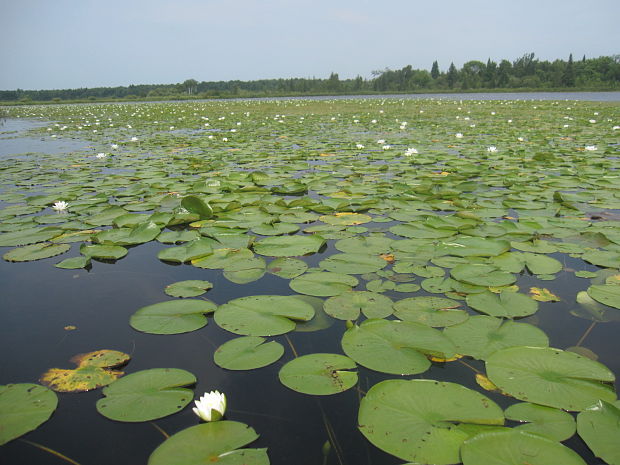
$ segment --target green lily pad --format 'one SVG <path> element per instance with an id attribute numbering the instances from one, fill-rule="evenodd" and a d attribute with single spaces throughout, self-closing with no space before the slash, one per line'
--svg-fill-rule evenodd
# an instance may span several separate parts
<path id="1" fill-rule="evenodd" d="M 525 464 L 532 465 L 554 465 L 558 464 L 569 465 L 586 465 L 582 458 L 575 452 L 562 444 L 542 436 L 523 431 L 510 429 L 505 431 L 494 431 L 481 433 L 464 442 L 461 451 L 463 465 L 521 465 Z"/>
<path id="2" fill-rule="evenodd" d="M 96 408 L 101 414 L 110 419 L 125 422 L 138 422 L 149 421 L 167 416 L 182 410 L 193 398 L 193 391 L 182 387 L 197 383 L 194 375 L 187 371 L 173 368 L 156 368 L 136 372 L 119 379 L 103 389 L 102 393 L 105 397 L 97 401 Z"/>
<path id="3" fill-rule="evenodd" d="M 212 269 L 222 269 L 233 266 L 237 262 L 253 258 L 254 256 L 251 250 L 244 248 L 239 249 L 229 248 L 222 248 L 220 249 L 214 249 L 211 254 L 195 259 L 191 261 L 192 265 L 199 268 Z"/>
<path id="4" fill-rule="evenodd" d="M 611 251 L 600 250 L 590 250 L 584 253 L 581 257 L 584 260 L 588 262 L 602 267 L 615 268 L 620 268 L 620 253 Z"/>
<path id="5" fill-rule="evenodd" d="M 10 232 L 0 234 L 0 246 L 22 246 L 32 244 L 49 240 L 62 234 L 63 230 L 51 227 L 38 227 Z"/>
<path id="6" fill-rule="evenodd" d="M 427 370 L 431 364 L 426 355 L 447 359 L 455 355 L 455 345 L 439 331 L 423 324 L 402 321 L 374 320 L 364 321 L 360 326 L 355 325 L 344 333 L 341 343 L 345 354 L 361 365 L 376 371 L 393 374 L 406 375 L 421 373 Z"/>
<path id="7" fill-rule="evenodd" d="M 263 258 L 254 256 L 254 257 L 243 259 L 239 259 L 235 258 L 232 262 L 224 267 L 224 277 L 230 281 L 237 284 L 246 284 L 257 280 L 263 277 L 266 271 L 266 263 Z"/>
<path id="8" fill-rule="evenodd" d="M 161 232 L 156 238 L 158 242 L 169 244 L 173 244 L 189 242 L 199 239 L 200 235 L 198 231 L 194 230 L 181 230 L 177 231 L 169 231 Z"/>
<path id="9" fill-rule="evenodd" d="M 99 350 L 74 356 L 70 361 L 78 366 L 76 369 L 65 369 L 53 368 L 47 371 L 41 376 L 40 381 L 55 391 L 60 392 L 83 392 L 107 385 L 114 381 L 124 374 L 116 368 L 129 362 L 130 356 L 122 352 L 111 350 Z"/>
<path id="10" fill-rule="evenodd" d="M 48 420 L 57 407 L 58 401 L 57 395 L 47 388 L 36 384 L 20 383 L 20 384 L 0 385 L 0 446 L 35 429 L 43 423 Z"/>
<path id="11" fill-rule="evenodd" d="M 616 401 L 614 404 L 600 400 L 577 415 L 577 430 L 580 437 L 584 440 L 595 456 L 600 458 L 610 465 L 616 465 L 620 464 L 620 445 L 618 439 L 620 436 L 620 403 Z"/>
<path id="12" fill-rule="evenodd" d="M 459 447 L 470 435 L 461 428 L 470 425 L 504 425 L 504 418 L 502 409 L 486 396 L 455 383 L 415 379 L 417 380 L 389 380 L 380 382 L 371 388 L 361 402 L 358 418 L 359 428 L 364 436 L 377 447 L 401 459 L 419 463 L 429 463 L 441 465 L 460 463 Z M 482 461 L 478 465 L 488 462 Z"/>
<path id="13" fill-rule="evenodd" d="M 331 297 L 324 302 L 324 308 L 326 313 L 331 316 L 343 320 L 356 320 L 359 316 L 361 311 L 367 318 L 385 318 L 393 313 L 393 301 L 389 298 L 380 294 L 366 291 L 349 291 L 338 295 Z"/>
<path id="14" fill-rule="evenodd" d="M 525 323 L 518 323 L 484 315 L 470 317 L 467 321 L 444 329 L 444 334 L 455 344 L 457 353 L 483 360 L 487 358 L 496 351 L 508 347 L 521 346 L 525 345 L 539 347 L 547 347 L 549 342 L 545 333 L 535 326 Z"/>
<path id="15" fill-rule="evenodd" d="M 136 311 L 130 318 L 130 325 L 135 329 L 139 331 L 154 334 L 175 334 L 193 331 L 201 328 L 207 324 L 207 317 L 204 315 L 215 311 L 217 307 L 214 303 L 204 300 L 184 299 L 182 300 L 173 300 L 154 304 L 143 307 Z"/>
<path id="16" fill-rule="evenodd" d="M 93 258 L 114 260 L 119 259 L 127 255 L 128 251 L 125 247 L 113 245 L 83 245 L 80 247 L 80 251 L 84 256 Z"/>
<path id="17" fill-rule="evenodd" d="M 285 279 L 291 279 L 301 275 L 307 270 L 308 266 L 304 261 L 295 258 L 287 257 L 280 257 L 270 262 L 267 266 L 266 271 L 270 273 Z"/>
<path id="18" fill-rule="evenodd" d="M 79 257 L 74 257 L 63 260 L 55 265 L 55 267 L 63 269 L 79 269 L 88 267 L 91 263 L 91 258 L 84 256 L 77 256 Z"/>
<path id="19" fill-rule="evenodd" d="M 261 240 L 254 243 L 253 248 L 256 253 L 264 256 L 283 257 L 287 257 L 300 256 L 317 252 L 324 245 L 325 241 L 322 237 L 316 235 L 302 236 L 294 235 L 296 236 L 281 236 L 269 237 Z"/>
<path id="20" fill-rule="evenodd" d="M 329 272 L 314 272 L 306 273 L 293 279 L 289 284 L 292 289 L 297 292 L 303 294 L 322 297 L 334 296 L 351 290 L 351 288 L 357 285 L 359 281 L 355 277 L 345 274 Z"/>
<path id="21" fill-rule="evenodd" d="M 348 274 L 361 274 L 375 272 L 386 267 L 388 263 L 380 257 L 364 254 L 341 253 L 332 255 L 319 263 L 320 267 L 328 271 L 332 272 Z"/>
<path id="22" fill-rule="evenodd" d="M 348 371 L 356 368 L 355 362 L 346 356 L 336 354 L 316 353 L 296 358 L 285 364 L 279 372 L 279 380 L 288 388 L 301 393 L 315 395 L 328 395 L 340 393 L 354 386 L 358 380 L 357 372 Z"/>
<path id="23" fill-rule="evenodd" d="M 253 336 L 246 336 L 233 339 L 220 346 L 214 353 L 214 360 L 217 365 L 223 368 L 231 370 L 249 370 L 263 367 L 271 364 L 280 359 L 284 352 L 284 347 L 277 342 L 273 341 L 266 343 L 264 338 Z"/>
<path id="24" fill-rule="evenodd" d="M 337 213 L 333 215 L 324 215 L 319 217 L 319 220 L 325 223 L 332 225 L 346 226 L 363 224 L 372 221 L 372 217 L 364 214 L 344 212 L 345 213 Z"/>
<path id="25" fill-rule="evenodd" d="M 174 297 L 193 297 L 201 295 L 214 286 L 210 281 L 194 280 L 187 280 L 185 281 L 181 281 L 168 285 L 164 290 L 165 293 Z"/>
<path id="26" fill-rule="evenodd" d="M 291 234 L 297 232 L 301 228 L 297 225 L 292 223 L 285 223 L 277 222 L 279 223 L 266 224 L 262 224 L 251 227 L 253 233 L 265 236 L 275 236 L 287 234 Z"/>
<path id="27" fill-rule="evenodd" d="M 467 304 L 474 309 L 486 314 L 497 317 L 505 317 L 509 318 L 522 317 L 534 314 L 538 309 L 538 305 L 536 301 L 526 295 L 508 290 L 504 290 L 499 295 L 486 291 L 482 293 L 468 295 L 466 299 Z"/>
<path id="28" fill-rule="evenodd" d="M 21 262 L 38 260 L 48 258 L 59 255 L 67 251 L 72 247 L 68 244 L 38 243 L 13 249 L 3 255 L 4 260 L 14 262 Z"/>
<path id="29" fill-rule="evenodd" d="M 587 293 L 595 300 L 599 302 L 614 308 L 620 309 L 620 285 L 614 284 L 607 284 L 603 285 L 592 285 L 587 289 Z"/>
<path id="30" fill-rule="evenodd" d="M 552 348 L 534 347 L 513 347 L 496 351 L 486 360 L 487 376 L 497 387 L 520 400 L 572 411 L 584 410 L 598 400 L 612 401 L 616 399 L 615 391 L 607 384 L 615 380 L 614 374 L 604 365 L 571 352 Z"/>
<path id="31" fill-rule="evenodd" d="M 213 217 L 213 210 L 209 204 L 198 197 L 193 195 L 189 195 L 184 197 L 181 201 L 181 206 L 191 213 L 197 214 L 200 219 L 207 219 Z"/>
<path id="32" fill-rule="evenodd" d="M 461 257 L 477 256 L 488 257 L 492 257 L 500 255 L 510 250 L 511 246 L 509 242 L 504 240 L 497 240 L 485 238 L 473 237 L 459 237 L 446 241 L 440 242 L 436 249 L 437 253 L 444 255 L 453 255 Z"/>
<path id="33" fill-rule="evenodd" d="M 454 300 L 440 297 L 418 296 L 397 301 L 394 305 L 394 314 L 401 320 L 421 323 L 433 327 L 442 327 L 455 325 L 467 320 L 469 317 L 468 313 L 460 307 L 460 303 Z"/>
<path id="34" fill-rule="evenodd" d="M 314 310 L 311 305 L 293 296 L 258 295 L 234 299 L 220 306 L 214 316 L 215 322 L 224 329 L 236 334 L 254 336 L 270 336 L 287 333 L 295 329 L 295 321 L 309 321 L 314 315 Z"/>
<path id="35" fill-rule="evenodd" d="M 201 239 L 192 240 L 181 246 L 166 248 L 159 251 L 157 256 L 160 260 L 178 263 L 185 263 L 210 255 L 213 251 L 212 245 L 215 241 L 205 238 L 199 238 Z"/>
<path id="36" fill-rule="evenodd" d="M 530 253 L 524 253 L 521 257 L 525 260 L 525 264 L 532 274 L 540 275 L 557 273 L 563 269 L 563 264 L 554 258 L 543 255 Z"/>
<path id="37" fill-rule="evenodd" d="M 258 438 L 256 432 L 250 427 L 242 423 L 231 421 L 217 421 L 197 425 L 187 428 L 171 436 L 155 449 L 149 458 L 148 465 L 191 465 L 215 462 L 225 465 L 269 465 L 269 460 L 266 449 L 240 449 Z"/>
<path id="38" fill-rule="evenodd" d="M 524 402 L 511 405 L 504 412 L 506 418 L 511 420 L 527 423 L 517 426 L 515 429 L 541 435 L 556 441 L 563 441 L 573 436 L 576 430 L 576 425 L 573 416 L 565 411 L 554 408 Z"/>
<path id="39" fill-rule="evenodd" d="M 493 266 L 484 264 L 473 263 L 466 265 L 464 264 L 455 266 L 451 271 L 451 276 L 456 280 L 466 283 L 479 286 L 497 287 L 509 285 L 515 282 L 516 278 L 513 274 L 499 270 Z"/>
<path id="40" fill-rule="evenodd" d="M 339 240 L 334 245 L 337 250 L 347 253 L 362 253 L 376 255 L 387 253 L 391 250 L 391 243 L 394 241 L 384 236 L 357 236 Z"/>

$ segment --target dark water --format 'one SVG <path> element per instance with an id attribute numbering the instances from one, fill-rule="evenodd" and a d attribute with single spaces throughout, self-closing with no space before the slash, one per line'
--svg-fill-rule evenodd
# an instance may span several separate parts
<path id="1" fill-rule="evenodd" d="M 76 354 L 101 349 L 113 349 L 129 353 L 132 358 L 124 370 L 129 373 L 145 369 L 173 367 L 185 369 L 196 375 L 195 397 L 215 388 L 227 394 L 229 408 L 225 417 L 251 425 L 261 436 L 251 447 L 267 447 L 272 465 L 346 464 L 351 465 L 397 465 L 403 462 L 371 445 L 357 429 L 357 411 L 364 392 L 380 380 L 395 378 L 360 367 L 358 387 L 337 395 L 316 397 L 293 392 L 279 383 L 278 372 L 282 365 L 294 357 L 291 344 L 299 355 L 321 352 L 341 353 L 340 339 L 344 331 L 344 321 L 335 321 L 331 327 L 317 332 L 295 332 L 274 338 L 285 347 L 285 356 L 275 364 L 256 370 L 237 372 L 223 370 L 213 363 L 214 349 L 235 336 L 219 328 L 211 319 L 206 327 L 194 332 L 177 335 L 154 335 L 137 332 L 129 326 L 129 318 L 140 307 L 170 299 L 163 291 L 166 285 L 186 279 L 210 280 L 215 287 L 203 296 L 218 304 L 243 296 L 261 294 L 292 295 L 287 281 L 269 274 L 252 284 L 238 285 L 227 281 L 219 270 L 206 270 L 186 265 L 168 265 L 156 258 L 157 250 L 167 246 L 152 242 L 132 248 L 127 256 L 113 264 L 95 261 L 91 270 L 61 270 L 53 267 L 59 257 L 26 263 L 10 263 L 0 260 L 0 304 L 2 315 L 0 330 L 0 384 L 34 382 L 51 367 L 72 368 L 68 360 Z M 171 435 L 199 422 L 189 406 L 179 413 L 153 422 L 128 424 L 111 421 L 96 412 L 95 403 L 102 397 L 100 389 L 84 393 L 59 393 L 59 406 L 50 420 L 23 438 L 58 451 L 83 465 L 144 464 L 152 452 L 165 438 L 152 423 Z M 541 303 L 538 313 L 523 320 L 537 325 L 547 333 L 552 347 L 564 348 L 575 345 L 590 328 L 592 322 L 569 315 L 576 302 L 570 300 L 556 303 Z M 617 336 L 620 324 L 613 322 L 595 325 L 582 344 L 599 355 L 599 360 L 620 375 L 620 342 Z M 0 465 L 59 465 L 67 462 L 18 439 L 0 447 Z M 436 363 L 428 372 L 404 379 L 425 378 L 455 382 L 479 391 L 472 370 L 458 361 L 446 364 Z M 543 285 L 559 296 L 572 296 L 588 287 L 590 281 L 562 272 L 555 281 L 542 282 L 524 274 L 516 282 L 522 289 Z M 565 443 L 577 451 L 590 465 L 603 463 L 593 456 L 577 435 Z M 322 446 L 328 439 L 328 429 L 335 431 L 334 445 L 327 461 L 323 462 Z M 333 239 L 326 250 L 306 259 L 311 266 L 333 252 Z M 504 408 L 515 401 L 500 395 L 484 392 Z M 597 268 L 569 258 L 567 266 L 592 270 Z M 21 152 L 33 151 L 30 139 L 21 139 Z M 468 360 L 474 368 L 484 372 L 483 362 Z M 78 243 L 63 258 L 79 255 Z M 407 298 L 409 294 L 385 293 L 395 299 Z M 8 251 L 10 247 L 0 247 L 0 255 Z M 76 326 L 76 331 L 64 330 L 69 325 Z M 7 140 L 0 140 L 0 152 Z M 46 141 L 46 153 L 53 151 Z"/>

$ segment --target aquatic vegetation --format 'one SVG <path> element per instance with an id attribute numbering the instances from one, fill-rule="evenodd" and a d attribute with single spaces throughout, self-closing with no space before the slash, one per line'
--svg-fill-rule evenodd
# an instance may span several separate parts
<path id="1" fill-rule="evenodd" d="M 10 108 L 10 116 L 46 122 L 29 133 L 52 143 L 80 139 L 90 145 L 64 154 L 17 154 L 1 159 L 0 236 L 6 280 L 2 290 L 16 306 L 28 300 L 30 275 L 45 274 L 51 289 L 48 307 L 11 314 L 10 327 L 21 335 L 53 333 L 52 348 L 23 343 L 38 353 L 21 358 L 23 365 L 43 357 L 48 368 L 66 360 L 60 340 L 75 354 L 87 343 L 118 347 L 133 356 L 124 373 L 114 369 L 130 360 L 123 351 L 103 364 L 77 358 L 78 369 L 50 371 L 40 379 L 61 392 L 95 390 L 95 419 L 124 422 L 127 429 L 155 421 L 174 434 L 129 446 L 156 465 L 216 461 L 253 464 L 294 463 L 283 444 L 293 441 L 295 453 L 313 463 L 393 463 L 394 457 L 415 463 L 478 464 L 490 453 L 502 465 L 528 461 L 533 464 L 584 463 L 593 454 L 618 464 L 617 427 L 617 332 L 620 316 L 620 152 L 617 138 L 620 104 L 584 102 L 377 99 L 182 102 Z M 36 393 L 48 397 L 23 425 L 0 418 L 6 444 L 45 423 L 38 432 L 71 428 L 56 418 L 52 392 L 38 385 L 8 384 L 0 388 L 0 412 L 23 411 Z M 578 433 L 592 452 L 561 444 Z M 189 405 L 196 392 L 215 390 L 196 401 L 195 413 L 209 424 L 199 424 Z M 533 449 L 542 451 L 536 462 L 525 453 Z M 3 382 L 17 383 L 8 369 Z M 59 337 L 55 328 L 75 328 Z"/>

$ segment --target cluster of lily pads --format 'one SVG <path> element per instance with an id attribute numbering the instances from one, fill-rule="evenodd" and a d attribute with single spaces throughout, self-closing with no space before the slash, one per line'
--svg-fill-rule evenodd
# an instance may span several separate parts
<path id="1" fill-rule="evenodd" d="M 199 279 L 171 283 L 164 292 L 172 298 L 137 309 L 127 323 L 140 332 L 163 335 L 198 331 L 211 321 L 232 335 L 212 356 L 222 370 L 256 370 L 289 357 L 278 371 L 281 384 L 304 395 L 335 395 L 356 387 L 360 393 L 358 429 L 374 446 L 407 462 L 442 464 L 583 464 L 585 459 L 561 443 L 578 433 L 595 455 L 612 464 L 620 464 L 620 402 L 614 388 L 615 374 L 583 346 L 555 348 L 533 318 L 542 304 L 566 306 L 566 316 L 615 325 L 620 319 L 620 219 L 619 104 L 578 102 L 475 101 L 354 99 L 314 101 L 300 100 L 24 107 L 10 109 L 11 116 L 54 121 L 32 132 L 41 137 L 88 139 L 93 148 L 65 155 L 25 154 L 0 161 L 2 175 L 0 243 L 5 261 L 22 262 L 53 258 L 59 269 L 87 269 L 120 260 L 139 244 L 158 243 L 158 260 L 220 272 L 231 284 L 249 284 L 269 275 L 288 281 L 290 295 L 275 295 L 270 291 L 217 304 L 203 297 L 215 285 Z M 51 369 L 39 381 L 57 392 L 75 392 L 106 386 L 96 409 L 108 419 L 125 422 L 151 421 L 183 410 L 193 399 L 194 374 L 175 368 L 157 368 L 121 375 L 129 356 L 118 351 L 100 350 L 74 358 L 77 370 Z M 149 464 L 184 464 L 204 460 L 253 464 L 269 463 L 266 449 L 240 449 L 257 438 L 256 431 L 242 423 L 226 420 L 193 426 L 170 437 L 152 453 Z M 57 394 L 37 384 L 11 384 L 0 387 L 0 443 L 4 444 L 45 422 L 57 407 Z M 320 330 L 336 323 L 342 327 L 341 353 L 288 354 L 279 337 L 302 327 Z M 455 382 L 425 379 L 430 366 L 466 363 L 473 360 L 478 392 Z M 569 274 L 579 284 L 572 295 L 556 295 L 547 283 Z M 357 383 L 360 369 L 384 373 L 385 379 L 364 391 Z M 512 398 L 505 411 L 491 397 Z M 566 266 L 567 260 L 581 264 L 579 270 Z"/>

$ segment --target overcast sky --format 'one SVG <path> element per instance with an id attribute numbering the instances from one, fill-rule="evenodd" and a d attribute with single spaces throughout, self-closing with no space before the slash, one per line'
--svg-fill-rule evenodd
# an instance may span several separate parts
<path id="1" fill-rule="evenodd" d="M 0 89 L 44 89 L 111 86 L 147 83 L 176 83 L 191 78 L 201 81 L 290 77 L 328 77 L 331 72 L 339 73 L 340 78 L 371 77 L 371 71 L 386 68 L 397 69 L 410 64 L 415 68 L 429 69 L 437 59 L 442 71 L 452 62 L 458 67 L 470 60 L 513 60 L 531 51 L 541 60 L 567 59 L 570 52 L 576 58 L 620 54 L 620 0 L 383 0 L 82 0 L 0 0 Z"/>

